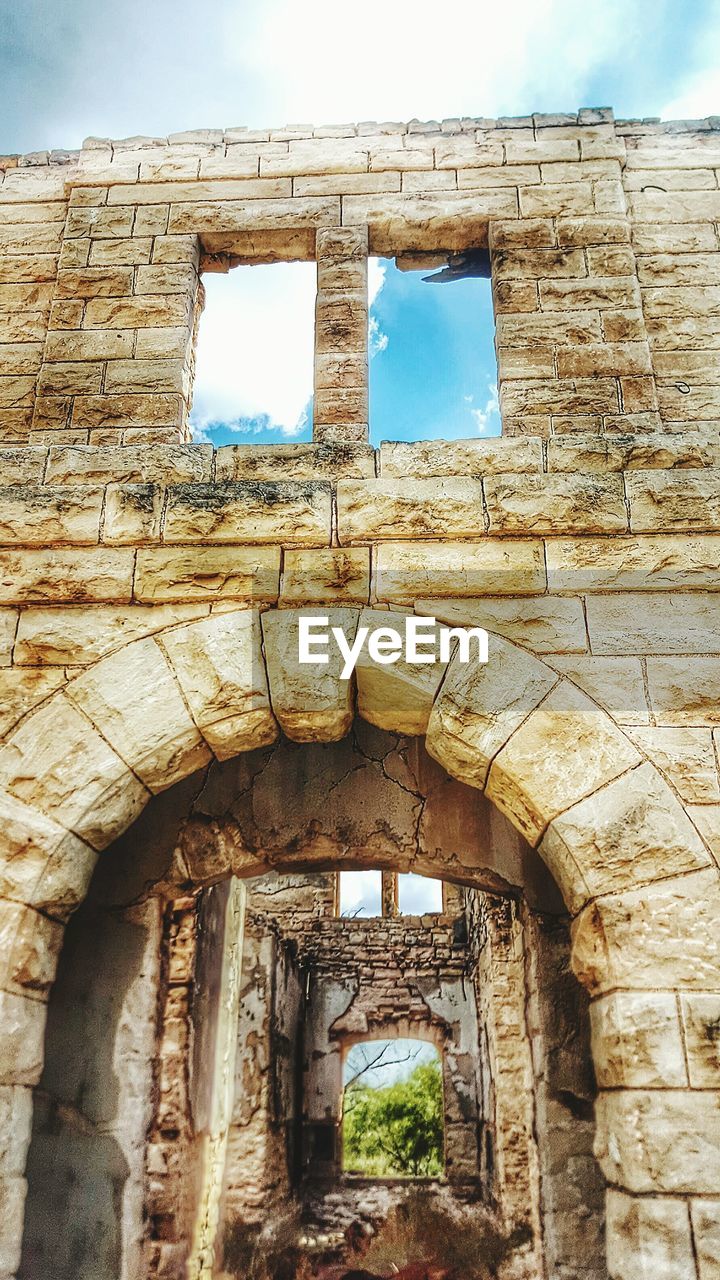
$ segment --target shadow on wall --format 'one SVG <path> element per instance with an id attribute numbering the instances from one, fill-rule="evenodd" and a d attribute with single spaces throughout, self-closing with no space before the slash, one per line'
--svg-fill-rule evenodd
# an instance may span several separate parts
<path id="1" fill-rule="evenodd" d="M 157 906 L 153 903 L 112 913 L 95 902 L 87 902 L 70 921 L 50 1004 L 46 1040 L 47 1059 L 35 1102 L 33 1134 L 28 1163 L 29 1188 L 20 1279 L 31 1280 L 116 1280 L 120 1274 L 135 1274 L 122 1259 L 123 1221 L 133 1189 L 126 1150 L 144 1142 L 149 1091 L 143 1061 L 133 1053 L 132 1040 L 154 1030 L 154 1006 L 147 1007 L 147 966 L 155 963 Z"/>

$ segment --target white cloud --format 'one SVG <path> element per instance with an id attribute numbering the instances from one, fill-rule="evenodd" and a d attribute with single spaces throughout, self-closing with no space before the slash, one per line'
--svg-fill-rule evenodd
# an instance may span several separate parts
<path id="1" fill-rule="evenodd" d="M 470 412 L 475 421 L 478 435 L 489 435 L 498 434 L 500 426 L 498 391 L 497 386 L 489 383 L 488 388 L 489 393 L 487 401 L 482 409 L 471 409 Z"/>
<path id="2" fill-rule="evenodd" d="M 237 268 L 226 275 L 205 275 L 206 307 L 200 322 L 192 419 L 196 437 L 213 422 L 221 422 L 247 434 L 260 429 L 256 419 L 270 419 L 260 425 L 277 427 L 287 436 L 297 435 L 305 424 L 307 405 L 313 390 L 313 344 L 316 279 L 314 263 L 290 263 Z"/>
<path id="3" fill-rule="evenodd" d="M 713 67 L 698 74 L 688 81 L 680 93 L 663 108 L 661 114 L 665 120 L 697 119 L 720 114 L 720 67 Z"/>

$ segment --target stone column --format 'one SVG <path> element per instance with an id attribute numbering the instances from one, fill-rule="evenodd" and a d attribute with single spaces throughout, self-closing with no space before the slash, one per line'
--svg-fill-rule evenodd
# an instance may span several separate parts
<path id="1" fill-rule="evenodd" d="M 368 228 L 331 228 L 318 231 L 316 242 L 318 281 L 316 308 L 313 434 L 315 442 L 363 442 L 368 437 L 368 307 L 367 276 Z"/>
<path id="2" fill-rule="evenodd" d="M 382 871 L 381 878 L 382 916 L 392 917 L 397 916 L 399 911 L 398 904 L 398 877 L 396 872 Z"/>

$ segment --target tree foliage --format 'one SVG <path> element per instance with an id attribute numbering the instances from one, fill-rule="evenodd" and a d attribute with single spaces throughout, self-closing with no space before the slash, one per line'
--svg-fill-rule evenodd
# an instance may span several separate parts
<path id="1" fill-rule="evenodd" d="M 443 1096 L 441 1071 L 439 1062 L 419 1063 L 405 1079 L 376 1089 L 359 1081 L 346 1088 L 344 1102 L 344 1163 L 346 1170 L 371 1176 L 389 1176 L 434 1177 L 443 1173 Z"/>

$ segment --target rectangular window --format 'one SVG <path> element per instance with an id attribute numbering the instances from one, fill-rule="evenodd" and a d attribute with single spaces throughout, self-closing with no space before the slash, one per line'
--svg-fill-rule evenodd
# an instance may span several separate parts
<path id="1" fill-rule="evenodd" d="M 312 414 L 315 300 L 317 289 L 317 271 L 315 262 L 285 262 L 235 267 L 226 274 L 204 273 L 205 305 L 198 329 L 191 425 L 194 440 L 211 442 L 215 445 L 260 443 L 265 444 L 310 440 L 312 432 Z"/>
<path id="2" fill-rule="evenodd" d="M 375 446 L 383 440 L 457 439 L 500 435 L 493 311 L 488 250 L 470 250 L 461 254 L 402 255 L 396 259 L 369 259 L 370 414 L 370 439 Z"/>
<path id="3" fill-rule="evenodd" d="M 407 915 L 420 915 L 443 912 L 443 888 L 442 881 L 414 874 L 399 874 L 398 879 L 398 906 L 400 914 Z"/>
<path id="4" fill-rule="evenodd" d="M 381 871 L 356 871 L 340 872 L 339 910 L 341 916 L 350 918 L 359 917 L 365 918 L 382 915 L 382 898 Z"/>

